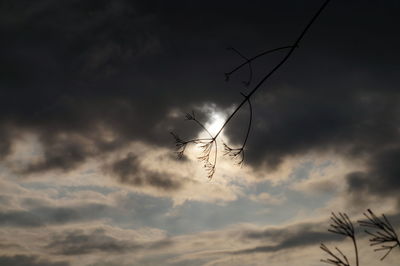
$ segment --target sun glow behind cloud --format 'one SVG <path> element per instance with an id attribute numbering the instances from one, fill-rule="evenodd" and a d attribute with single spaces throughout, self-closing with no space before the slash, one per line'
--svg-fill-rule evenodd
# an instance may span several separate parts
<path id="1" fill-rule="evenodd" d="M 225 120 L 225 116 L 221 113 L 216 111 L 212 113 L 210 118 L 206 125 L 205 125 L 209 132 L 213 135 L 217 134 L 224 124 Z"/>

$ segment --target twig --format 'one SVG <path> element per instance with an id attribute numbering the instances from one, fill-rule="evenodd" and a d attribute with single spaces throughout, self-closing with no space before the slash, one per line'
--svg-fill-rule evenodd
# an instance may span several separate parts
<path id="1" fill-rule="evenodd" d="M 270 49 L 259 54 L 251 58 L 248 58 L 246 57 L 236 49 L 232 47 L 227 48 L 230 50 L 232 50 L 235 52 L 239 55 L 246 60 L 246 61 L 235 68 L 229 72 L 225 73 L 226 82 L 227 81 L 229 81 L 231 75 L 235 72 L 241 68 L 246 65 L 249 65 L 251 70 L 251 62 L 258 58 L 271 53 L 282 50 L 292 48 L 292 46 L 285 46 L 277 48 L 271 49 Z M 252 73 L 252 70 L 249 71 Z"/>
<path id="2" fill-rule="evenodd" d="M 202 163 L 203 161 L 203 166 L 207 171 L 208 178 L 210 178 L 214 175 L 217 162 L 218 147 L 217 146 L 216 140 L 209 131 L 196 117 L 196 116 L 193 110 L 192 113 L 186 113 L 185 118 L 189 120 L 193 121 L 207 133 L 211 138 L 197 138 L 189 140 L 183 141 L 175 132 L 170 132 L 174 138 L 177 151 L 178 158 L 183 158 L 184 153 L 188 144 L 199 144 L 202 150 L 202 154 L 198 158 Z M 212 163 L 210 160 L 210 156 L 213 149 L 214 151 L 214 157 Z"/>
<path id="3" fill-rule="evenodd" d="M 251 98 L 252 96 L 270 76 L 276 72 L 289 58 L 291 56 L 295 49 L 299 44 L 302 39 L 311 26 L 315 21 L 320 14 L 330 1 L 331 0 L 326 0 L 317 12 L 312 18 L 307 25 L 303 30 L 289 50 L 288 52 L 282 60 L 269 72 L 264 76 L 261 80 L 245 98 L 232 113 L 226 120 L 225 122 L 220 129 L 213 138 L 217 138 L 224 128 L 247 101 L 247 100 Z"/>
<path id="4" fill-rule="evenodd" d="M 253 60 L 249 59 L 240 52 L 235 48 L 233 47 L 229 47 L 228 50 L 232 50 L 233 51 L 241 57 L 247 61 L 245 62 L 230 72 L 226 73 L 225 74 L 225 80 L 228 81 L 229 81 L 230 75 L 234 73 L 235 71 L 239 69 L 243 66 L 247 64 L 249 68 L 249 76 L 247 81 L 243 81 L 243 84 L 247 87 L 249 86 L 252 80 L 253 76 L 253 71 L 251 63 L 251 61 Z"/>
<path id="5" fill-rule="evenodd" d="M 244 154 L 244 149 L 250 132 L 252 116 L 252 109 L 250 99 L 266 81 L 270 77 L 289 59 L 311 26 L 322 12 L 330 1 L 331 0 L 326 0 L 321 6 L 311 19 L 292 45 L 281 47 L 266 51 L 251 58 L 247 58 L 237 50 L 233 48 L 230 48 L 234 51 L 246 60 L 246 61 L 231 71 L 225 74 L 227 79 L 235 72 L 242 67 L 248 64 L 250 71 L 250 76 L 247 84 L 250 84 L 252 77 L 252 73 L 251 62 L 256 59 L 264 55 L 277 51 L 286 49 L 288 51 L 281 61 L 266 74 L 254 87 L 247 95 L 242 94 L 244 98 L 226 120 L 219 130 L 214 136 L 206 129 L 202 123 L 195 119 L 188 119 L 193 120 L 203 128 L 210 136 L 210 142 L 201 142 L 203 150 L 203 154 L 198 158 L 204 162 L 204 165 L 208 171 L 208 177 L 211 179 L 215 171 L 217 160 L 217 139 L 223 130 L 240 109 L 242 108 L 245 103 L 249 103 L 250 113 L 250 119 L 249 124 L 243 146 L 237 149 L 233 149 L 225 145 L 225 154 L 228 154 L 232 157 L 236 158 L 241 156 L 240 163 L 243 162 Z M 178 151 L 178 156 L 183 156 L 187 143 L 196 143 L 200 140 L 195 139 L 190 141 L 183 141 L 175 136 L 178 136 L 173 133 Z M 214 146 L 215 153 L 213 163 L 210 162 L 210 153 Z"/>
<path id="6" fill-rule="evenodd" d="M 240 158 L 238 162 L 238 166 L 242 164 L 245 158 L 244 148 L 245 148 L 247 141 L 249 137 L 253 118 L 253 112 L 252 105 L 250 99 L 248 99 L 249 111 L 249 121 L 246 134 L 242 145 L 240 148 L 233 148 L 229 147 L 225 142 L 224 144 L 224 148 L 225 152 L 224 155 L 228 155 L 232 158 L 237 159 L 235 158 Z M 242 93 L 240 94 L 245 97 L 246 97 L 246 95 Z"/>

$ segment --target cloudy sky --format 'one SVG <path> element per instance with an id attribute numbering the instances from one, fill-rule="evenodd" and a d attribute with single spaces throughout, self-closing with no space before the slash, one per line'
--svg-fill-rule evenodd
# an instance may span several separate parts
<path id="1" fill-rule="evenodd" d="M 0 3 L 1 54 L 0 107 L 0 265 L 52 266 L 217 265 L 320 265 L 327 256 L 319 247 L 321 242 L 332 248 L 339 246 L 355 266 L 351 240 L 328 232 L 330 212 L 346 212 L 355 225 L 367 208 L 386 215 L 400 234 L 400 72 L 399 1 L 359 1 L 332 0 L 306 34 L 285 64 L 252 95 L 252 127 L 245 149 L 245 162 L 239 167 L 237 159 L 224 155 L 223 143 L 239 149 L 246 134 L 250 111 L 246 102 L 217 138 L 217 165 L 212 179 L 207 178 L 207 171 L 197 157 L 204 155 L 201 145 L 187 145 L 184 156 L 178 160 L 172 131 L 184 140 L 210 137 L 195 121 L 186 121 L 184 114 L 194 112 L 198 121 L 214 135 L 243 99 L 269 71 L 285 57 L 290 49 L 282 49 L 253 61 L 251 83 L 246 87 L 250 72 L 247 65 L 232 74 L 227 82 L 224 75 L 245 61 L 237 52 L 249 58 L 270 49 L 291 46 L 324 1 L 320 0 L 300 1 L 167 1 L 89 0 L 52 1 L 7 0 Z M 366 234 L 356 225 L 356 235 L 360 250 L 361 265 L 399 265 L 400 248 L 394 249 L 383 262 L 378 261 L 385 252 L 373 252 Z M 213 144 L 209 160 L 213 162 L 215 148 Z"/>

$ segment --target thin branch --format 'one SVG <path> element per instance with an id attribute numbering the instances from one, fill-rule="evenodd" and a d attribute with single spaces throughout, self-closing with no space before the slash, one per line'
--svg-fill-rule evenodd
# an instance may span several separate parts
<path id="1" fill-rule="evenodd" d="M 203 162 L 203 165 L 207 172 L 208 178 L 210 178 L 211 179 L 215 172 L 216 162 L 216 154 L 218 153 L 215 153 L 214 159 L 214 163 L 211 163 L 210 160 L 210 155 L 213 148 L 215 146 L 214 150 L 216 151 L 217 147 L 215 140 L 211 140 L 213 141 L 202 143 L 200 146 L 203 150 L 202 153 L 203 154 L 199 156 L 198 159 Z"/>
<path id="2" fill-rule="evenodd" d="M 387 251 L 380 260 L 384 260 L 387 256 L 394 248 L 399 247 L 400 249 L 400 241 L 393 227 L 387 218 L 383 213 L 382 215 L 383 219 L 377 217 L 369 208 L 364 215 L 368 220 L 364 220 L 358 221 L 361 226 L 374 229 L 374 231 L 365 230 L 366 233 L 372 237 L 369 240 L 371 246 L 381 245 L 379 248 L 374 249 L 374 251 Z M 389 245 L 386 243 L 390 243 Z"/>
<path id="3" fill-rule="evenodd" d="M 252 61 L 253 61 L 258 58 L 271 53 L 282 50 L 292 48 L 292 46 L 285 46 L 277 48 L 271 49 L 270 49 L 259 54 L 251 58 L 248 58 L 242 55 L 239 51 L 232 47 L 229 48 L 229 49 L 234 51 L 246 60 L 246 61 L 235 68 L 229 72 L 225 73 L 226 81 L 228 81 L 229 80 L 231 75 L 244 66 L 248 64 L 250 66 Z"/>
<path id="4" fill-rule="evenodd" d="M 197 119 L 194 110 L 190 113 L 186 113 L 185 118 L 189 121 L 193 121 L 207 133 L 211 138 L 198 138 L 185 141 L 181 139 L 178 135 L 172 132 L 171 133 L 175 140 L 177 150 L 178 158 L 183 158 L 184 153 L 188 144 L 199 144 L 202 150 L 202 154 L 197 158 L 203 163 L 203 167 L 206 169 L 208 178 L 212 178 L 214 174 L 217 163 L 217 159 L 218 149 L 216 139 L 212 135 L 208 129 Z M 211 150 L 214 150 L 214 155 L 213 162 L 210 161 Z"/>
<path id="5" fill-rule="evenodd" d="M 247 100 L 251 98 L 254 93 L 260 88 L 269 77 L 273 74 L 287 61 L 294 51 L 297 46 L 298 48 L 298 46 L 300 42 L 311 26 L 322 12 L 327 5 L 330 1 L 331 0 L 326 0 L 316 13 L 309 22 L 298 37 L 285 56 L 273 69 L 264 76 L 261 80 L 245 98 L 232 113 L 226 120 L 220 129 L 214 136 L 214 138 L 217 138 L 224 128 L 247 101 Z"/>
<path id="6" fill-rule="evenodd" d="M 243 150 L 247 142 L 250 132 L 252 124 L 253 116 L 253 112 L 252 105 L 249 97 L 247 100 L 249 108 L 249 121 L 247 130 L 246 134 L 242 147 Z M 242 93 L 242 97 L 243 95 L 246 99 L 247 97 L 246 95 Z"/>
<path id="7" fill-rule="evenodd" d="M 229 81 L 230 75 L 243 66 L 247 64 L 249 69 L 249 74 L 248 81 L 243 81 L 243 84 L 247 87 L 249 86 L 252 80 L 253 76 L 253 71 L 251 63 L 251 59 L 249 59 L 240 52 L 235 48 L 233 47 L 229 47 L 228 50 L 232 50 L 233 51 L 245 60 L 247 61 L 241 65 L 233 70 L 233 71 L 226 73 L 225 72 L 226 81 Z"/>
<path id="8" fill-rule="evenodd" d="M 253 112 L 252 105 L 250 99 L 248 99 L 249 111 L 249 121 L 245 138 L 241 147 L 239 148 L 232 148 L 228 146 L 228 145 L 224 143 L 224 147 L 225 151 L 224 155 L 228 155 L 232 158 L 240 158 L 238 164 L 239 166 L 243 163 L 245 155 L 244 150 L 246 144 L 249 137 L 250 132 L 252 124 L 253 116 Z M 245 97 L 246 99 L 246 94 L 241 93 L 241 95 Z"/>
<path id="9" fill-rule="evenodd" d="M 330 1 L 331 0 L 326 0 L 314 15 L 300 34 L 291 46 L 281 47 L 266 51 L 249 59 L 243 55 L 237 50 L 233 48 L 231 49 L 234 51 L 247 61 L 245 62 L 226 74 L 228 80 L 229 76 L 245 65 L 249 65 L 250 73 L 249 81 L 246 83 L 250 84 L 252 77 L 252 73 L 251 62 L 256 59 L 262 56 L 279 50 L 288 49 L 288 51 L 281 61 L 261 79 L 247 95 L 241 94 L 245 97 L 240 104 L 235 109 L 225 121 L 219 130 L 214 136 L 195 118 L 194 113 L 185 115 L 188 120 L 193 120 L 204 130 L 210 135 L 212 141 L 206 142 L 202 142 L 197 140 L 187 141 L 186 142 L 182 140 L 173 133 L 172 134 L 175 139 L 177 149 L 178 157 L 182 157 L 185 151 L 187 144 L 201 142 L 203 150 L 203 154 L 198 158 L 204 162 L 204 165 L 208 171 L 208 177 L 211 178 L 215 172 L 218 150 L 216 141 L 223 130 L 240 109 L 241 109 L 246 102 L 249 103 L 250 113 L 250 119 L 246 135 L 243 146 L 238 149 L 225 148 L 225 152 L 227 152 L 235 157 L 242 156 L 241 162 L 243 162 L 244 156 L 244 149 L 248 139 L 252 121 L 252 109 L 250 99 L 266 80 L 280 68 L 291 56 L 311 26 L 315 21 Z M 212 164 L 210 161 L 210 156 L 211 150 L 215 146 L 214 160 Z"/>
<path id="10" fill-rule="evenodd" d="M 170 133 L 173 137 L 175 141 L 176 151 L 177 154 L 179 159 L 183 158 L 184 153 L 186 148 L 188 144 L 200 144 L 214 140 L 211 138 L 197 138 L 188 140 L 184 140 L 179 137 L 180 136 L 173 132 L 170 132 Z"/>
<path id="11" fill-rule="evenodd" d="M 195 122 L 197 124 L 204 130 L 205 130 L 210 137 L 213 138 L 212 134 L 209 131 L 196 117 L 194 111 L 191 112 L 193 113 L 186 113 L 185 117 L 187 121 L 188 120 L 191 120 Z"/>
<path id="12" fill-rule="evenodd" d="M 347 215 L 348 214 L 339 212 L 339 215 L 336 215 L 336 214 L 332 212 L 331 220 L 334 223 L 330 224 L 331 228 L 332 229 L 328 229 L 328 231 L 334 233 L 348 237 L 353 238 L 355 237 L 354 227 L 351 221 Z"/>

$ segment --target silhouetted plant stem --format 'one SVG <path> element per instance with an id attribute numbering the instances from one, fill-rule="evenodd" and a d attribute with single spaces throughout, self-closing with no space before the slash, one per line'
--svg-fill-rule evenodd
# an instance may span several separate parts
<path id="1" fill-rule="evenodd" d="M 176 134 L 172 133 L 175 139 L 179 157 L 182 157 L 187 144 L 192 143 L 201 143 L 201 147 L 203 150 L 203 155 L 197 158 L 204 162 L 204 166 L 208 171 L 208 177 L 211 179 L 216 169 L 218 149 L 217 140 L 223 130 L 236 114 L 243 106 L 246 102 L 249 104 L 250 114 L 250 119 L 247 130 L 246 135 L 241 148 L 233 149 L 224 144 L 225 150 L 225 154 L 228 154 L 232 157 L 236 158 L 241 155 L 240 165 L 244 159 L 244 149 L 248 139 L 251 127 L 252 119 L 252 113 L 251 98 L 265 82 L 271 76 L 289 59 L 309 29 L 330 1 L 331 0 L 326 0 L 321 6 L 308 23 L 297 38 L 292 45 L 268 50 L 251 58 L 248 58 L 234 48 L 230 48 L 246 61 L 227 73 L 225 73 L 227 81 L 232 74 L 245 65 L 249 65 L 249 78 L 247 82 L 244 83 L 248 86 L 252 80 L 253 74 L 251 63 L 253 60 L 270 53 L 281 50 L 288 50 L 288 51 L 281 61 L 266 74 L 254 87 L 247 95 L 243 94 L 244 98 L 229 116 L 215 135 L 210 134 L 203 124 L 196 119 L 193 112 L 185 117 L 189 120 L 193 120 L 204 130 L 210 135 L 211 140 L 208 142 L 204 142 L 200 140 L 196 139 L 189 141 L 184 141 L 177 136 Z M 210 153 L 214 146 L 214 158 L 213 162 L 210 162 Z"/>
<path id="2" fill-rule="evenodd" d="M 374 231 L 365 230 L 366 233 L 372 237 L 369 239 L 371 246 L 375 246 L 379 245 L 382 247 L 374 249 L 374 251 L 379 251 L 388 250 L 381 259 L 381 260 L 385 259 L 388 254 L 396 247 L 400 247 L 400 241 L 395 230 L 387 218 L 383 213 L 381 219 L 374 214 L 372 210 L 368 209 L 364 216 L 368 219 L 364 221 L 359 221 L 360 225 L 367 228 L 373 229 Z M 389 242 L 392 245 L 388 245 Z"/>
<path id="3" fill-rule="evenodd" d="M 227 81 L 229 81 L 230 75 L 232 74 L 243 66 L 246 65 L 248 65 L 249 70 L 249 74 L 248 81 L 244 81 L 243 83 L 247 88 L 250 84 L 253 76 L 253 71 L 251 63 L 251 59 L 249 59 L 236 49 L 232 47 L 229 48 L 229 50 L 233 50 L 236 53 L 241 57 L 247 61 L 245 62 L 230 72 L 226 73 L 225 72 L 226 80 Z"/>
<path id="4" fill-rule="evenodd" d="M 346 213 L 339 212 L 338 215 L 332 212 L 331 221 L 329 232 L 351 238 L 354 246 L 355 254 L 356 266 L 359 266 L 358 249 L 355 236 L 355 232 L 354 227 L 350 219 Z M 323 244 L 321 244 L 320 248 L 333 258 L 332 259 L 320 260 L 323 262 L 339 266 L 351 266 L 345 255 L 336 247 L 335 249 L 339 252 L 343 259 L 336 255 L 331 251 Z"/>
<path id="5" fill-rule="evenodd" d="M 332 258 L 325 259 L 321 259 L 321 262 L 339 266 L 350 266 L 350 264 L 347 258 L 344 254 L 339 248 L 335 247 L 336 251 L 338 252 L 340 256 L 337 255 L 330 250 L 325 244 L 321 243 L 320 248 Z"/>
<path id="6" fill-rule="evenodd" d="M 232 158 L 240 158 L 237 165 L 241 165 L 243 163 L 245 156 L 244 149 L 247 141 L 249 137 L 253 118 L 253 112 L 252 105 L 250 99 L 248 99 L 249 109 L 249 121 L 245 137 L 242 146 L 239 148 L 232 148 L 228 146 L 228 145 L 224 143 L 225 152 L 224 155 L 228 155 Z M 245 97 L 246 97 L 246 95 L 242 93 L 240 94 Z"/>
<path id="7" fill-rule="evenodd" d="M 330 1 L 331 0 L 326 0 L 317 12 L 312 18 L 303 30 L 292 46 L 290 46 L 290 48 L 288 52 L 282 60 L 268 73 L 264 76 L 261 80 L 252 90 L 238 106 L 226 120 L 219 131 L 214 135 L 214 138 L 217 138 L 224 128 L 230 121 L 233 117 L 240 109 L 252 96 L 269 77 L 273 74 L 287 61 L 294 51 L 296 47 L 298 47 L 299 44 L 302 39 L 311 26 L 322 12 L 327 5 Z"/>
<path id="8" fill-rule="evenodd" d="M 229 49 L 234 51 L 247 61 L 243 63 L 238 66 L 229 72 L 225 73 L 226 79 L 229 80 L 230 76 L 231 75 L 238 70 L 244 66 L 248 64 L 249 65 L 251 65 L 251 62 L 258 58 L 271 53 L 282 50 L 292 48 L 292 46 L 285 46 L 277 48 L 268 50 L 261 53 L 251 58 L 248 58 L 244 56 L 236 49 L 232 47 L 229 48 Z"/>
<path id="9" fill-rule="evenodd" d="M 400 246 L 400 241 L 398 235 L 386 216 L 383 213 L 381 219 L 373 213 L 369 208 L 365 214 L 366 220 L 357 221 L 360 226 L 368 228 L 365 232 L 373 238 L 369 238 L 370 246 L 381 246 L 377 248 L 373 251 L 387 251 L 380 260 L 384 260 L 393 249 Z M 333 223 L 329 226 L 332 227 L 327 231 L 352 238 L 355 252 L 356 266 L 359 266 L 359 259 L 357 243 L 355 236 L 355 233 L 353 225 L 346 213 L 340 213 L 338 215 L 332 213 L 331 219 Z M 320 260 L 323 262 L 339 266 L 351 266 L 346 257 L 338 248 L 334 248 L 339 252 L 340 256 L 336 255 L 322 243 L 320 247 L 323 251 L 327 253 L 331 258 Z"/>
<path id="10" fill-rule="evenodd" d="M 253 113 L 252 105 L 250 99 L 247 100 L 247 101 L 249 105 L 249 121 L 247 130 L 245 138 L 243 143 L 242 148 L 244 148 L 247 142 L 250 132 L 252 123 Z M 245 98 L 247 96 L 243 94 L 242 94 Z"/>
<path id="11" fill-rule="evenodd" d="M 193 110 L 191 114 L 189 113 L 186 114 L 186 119 L 188 120 L 192 120 L 197 124 L 204 130 L 205 130 L 208 135 L 212 138 L 213 138 L 212 134 L 209 131 L 195 116 L 195 114 Z"/>
<path id="12" fill-rule="evenodd" d="M 355 252 L 356 266 L 359 266 L 359 262 L 358 249 L 356 239 L 354 236 L 352 239 L 354 247 Z"/>

